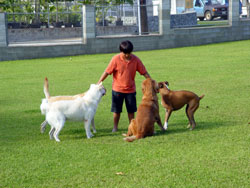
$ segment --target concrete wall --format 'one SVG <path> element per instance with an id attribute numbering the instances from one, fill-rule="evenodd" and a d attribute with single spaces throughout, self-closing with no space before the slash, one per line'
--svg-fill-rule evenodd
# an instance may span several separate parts
<path id="1" fill-rule="evenodd" d="M 230 1 L 229 14 L 229 25 L 217 27 L 178 28 L 170 29 L 170 0 L 160 0 L 159 27 L 160 35 L 136 36 L 96 37 L 95 34 L 96 33 L 95 28 L 93 7 L 88 6 L 84 7 L 83 14 L 84 18 L 83 41 L 81 44 L 64 45 L 53 44 L 55 45 L 39 46 L 7 46 L 6 42 L 1 42 L 0 44 L 4 44 L 0 48 L 0 61 L 6 60 L 27 59 L 49 57 L 68 56 L 85 54 L 108 53 L 118 52 L 119 43 L 123 40 L 130 40 L 133 42 L 135 51 L 159 49 L 172 48 L 178 47 L 199 45 L 229 41 L 244 40 L 250 39 L 250 20 L 239 20 L 238 0 L 234 0 Z M 0 40 L 5 41 L 4 37 L 0 34 Z M 0 18 L 0 25 L 2 23 Z M 2 29 L 1 28 L 0 33 L 2 33 Z"/>
<path id="2" fill-rule="evenodd" d="M 138 34 L 138 27 L 136 26 L 104 26 L 106 27 L 101 26 L 97 26 L 96 29 L 96 35 L 98 36 L 103 35 L 101 36 L 106 35 L 120 35 L 118 34 L 123 35 L 127 34 L 130 35 L 134 35 Z"/>
<path id="3" fill-rule="evenodd" d="M 67 39 L 82 38 L 82 27 L 73 27 L 71 28 L 43 28 L 21 29 L 8 29 L 8 35 L 9 43 L 21 42 L 36 41 L 50 40 L 61 39 Z M 106 27 L 101 26 L 97 26 L 96 29 L 96 35 L 98 36 L 103 35 L 101 36 L 110 35 L 123 35 L 127 34 L 130 35 L 134 35 L 138 34 L 138 27 L 136 26 L 104 26 Z"/>
<path id="4" fill-rule="evenodd" d="M 21 29 L 8 29 L 8 35 L 9 43 L 20 42 L 32 41 L 41 40 L 53 40 L 58 39 L 77 38 L 81 38 L 82 36 L 82 27 L 73 27 L 71 28 L 41 28 Z"/>

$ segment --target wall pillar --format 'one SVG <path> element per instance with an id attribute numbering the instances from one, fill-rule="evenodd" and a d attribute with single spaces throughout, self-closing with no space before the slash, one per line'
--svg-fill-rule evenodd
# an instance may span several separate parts
<path id="1" fill-rule="evenodd" d="M 232 26 L 234 25 L 238 25 L 240 20 L 239 13 L 239 0 L 229 0 L 228 19 L 230 25 Z"/>
<path id="2" fill-rule="evenodd" d="M 165 35 L 170 33 L 171 32 L 170 25 L 170 14 L 171 4 L 171 0 L 159 0 L 159 32 L 161 35 Z"/>
<path id="3" fill-rule="evenodd" d="M 8 45 L 7 40 L 7 34 L 6 19 L 6 13 L 0 13 L 0 47 L 6 47 Z"/>
<path id="4" fill-rule="evenodd" d="M 96 33 L 95 28 L 96 28 L 95 23 L 95 7 L 90 5 L 83 5 L 82 11 L 83 19 L 83 25 L 82 23 L 83 29 L 83 43 L 86 44 L 87 44 L 88 39 L 92 39 L 96 37 Z"/>
<path id="5" fill-rule="evenodd" d="M 171 4 L 170 11 L 171 9 L 170 13 L 175 14 L 177 14 L 177 11 L 176 0 L 171 0 Z"/>

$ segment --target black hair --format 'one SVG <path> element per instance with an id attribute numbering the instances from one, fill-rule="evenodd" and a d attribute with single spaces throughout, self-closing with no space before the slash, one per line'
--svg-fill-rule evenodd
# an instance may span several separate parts
<path id="1" fill-rule="evenodd" d="M 119 45 L 120 52 L 122 52 L 126 54 L 128 54 L 132 52 L 133 50 L 133 44 L 128 40 L 126 41 L 121 42 L 120 47 Z"/>

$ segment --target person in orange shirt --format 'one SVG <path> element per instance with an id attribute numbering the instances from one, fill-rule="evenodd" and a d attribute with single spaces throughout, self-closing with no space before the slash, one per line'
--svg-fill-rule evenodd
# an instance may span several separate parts
<path id="1" fill-rule="evenodd" d="M 122 111 L 122 107 L 125 99 L 126 108 L 128 115 L 129 123 L 134 118 L 134 114 L 137 110 L 136 99 L 136 94 L 135 77 L 137 71 L 146 78 L 151 78 L 147 71 L 145 67 L 139 58 L 132 53 L 133 49 L 133 45 L 129 40 L 121 42 L 119 47 L 120 53 L 114 56 L 111 60 L 109 64 L 104 72 L 100 78 L 98 84 L 106 79 L 108 75 L 113 74 L 112 93 L 112 102 L 111 111 L 113 114 L 114 126 L 112 132 L 116 132 L 118 130 L 118 126 L 120 118 L 120 114 Z"/>

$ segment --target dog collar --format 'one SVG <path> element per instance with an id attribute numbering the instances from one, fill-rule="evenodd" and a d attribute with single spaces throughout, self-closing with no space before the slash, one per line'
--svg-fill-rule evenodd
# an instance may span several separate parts
<path id="1" fill-rule="evenodd" d="M 169 88 L 167 84 L 166 83 L 165 85 L 168 90 Z"/>

